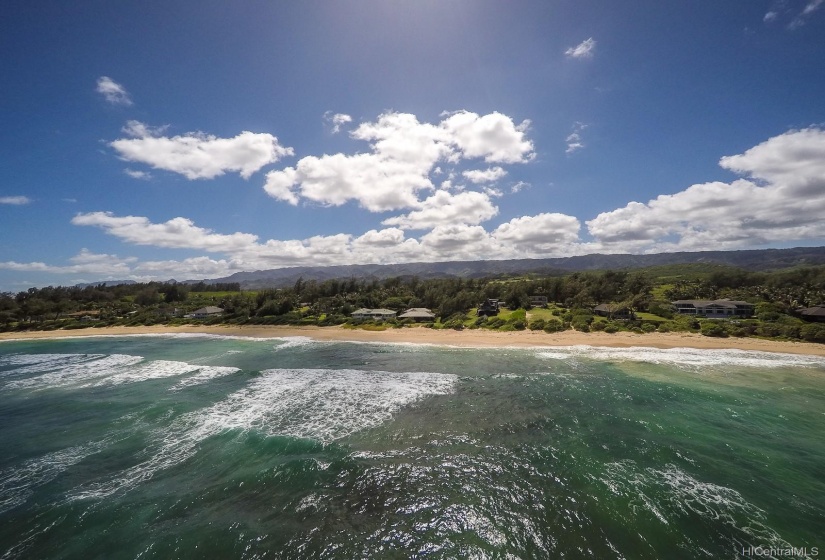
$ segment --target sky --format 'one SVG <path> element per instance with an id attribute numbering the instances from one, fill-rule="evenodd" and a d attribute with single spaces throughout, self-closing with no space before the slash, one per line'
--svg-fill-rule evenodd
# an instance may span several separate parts
<path id="1" fill-rule="evenodd" d="M 235 272 L 297 266 L 555 257 L 597 253 L 642 253 L 820 246 L 825 232 L 825 0 L 635 0 L 620 3 L 583 0 L 310 0 L 303 2 L 184 0 L 145 2 L 5 0 L 0 21 L 0 290 L 16 292 L 30 287 L 110 280 L 180 280 L 224 277 Z"/>

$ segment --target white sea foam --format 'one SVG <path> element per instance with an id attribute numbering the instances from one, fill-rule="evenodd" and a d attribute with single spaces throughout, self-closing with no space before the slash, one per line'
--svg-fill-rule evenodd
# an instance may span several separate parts
<path id="1" fill-rule="evenodd" d="M 210 366 L 199 366 L 195 374 L 184 378 L 169 390 L 176 391 L 189 387 L 204 384 L 214 379 L 230 375 L 240 371 L 239 368 L 232 367 Z"/>
<path id="2" fill-rule="evenodd" d="M 185 387 L 205 383 L 212 379 L 238 372 L 239 368 L 202 365 L 176 361 L 161 360 L 145 361 L 143 357 L 117 354 L 107 356 L 94 354 L 64 355 L 54 354 L 50 355 L 19 355 L 6 357 L 13 359 L 4 361 L 9 365 L 22 365 L 3 373 L 10 375 L 41 374 L 25 378 L 8 381 L 4 387 L 8 389 L 25 389 L 34 390 L 67 387 L 78 388 L 119 385 L 157 379 L 190 375 L 179 382 L 171 390 L 179 390 Z"/>
<path id="3" fill-rule="evenodd" d="M 733 536 L 738 533 L 748 540 L 738 544 L 757 543 L 767 546 L 785 548 L 790 546 L 779 534 L 768 526 L 766 512 L 748 501 L 737 491 L 727 487 L 700 481 L 670 463 L 661 469 L 649 467 L 641 470 L 632 459 L 607 464 L 604 477 L 600 481 L 608 487 L 613 494 L 629 500 L 635 516 L 648 512 L 665 524 L 695 515 L 721 522 L 731 528 Z"/>
<path id="4" fill-rule="evenodd" d="M 70 467 L 78 463 L 87 457 L 100 451 L 108 445 L 108 439 L 83 445 L 72 447 L 47 454 L 43 456 L 25 461 L 21 464 L 11 467 L 0 473 L 0 513 L 10 510 L 26 502 L 33 493 L 34 489 L 53 480 Z"/>
<path id="5" fill-rule="evenodd" d="M 371 372 L 356 370 L 273 369 L 265 371 L 247 387 L 234 393 L 211 407 L 184 415 L 156 435 L 156 444 L 146 450 L 151 458 L 120 473 L 110 480 L 87 485 L 72 493 L 69 499 L 100 498 L 122 491 L 126 491 L 151 478 L 157 472 L 185 461 L 196 453 L 201 442 L 208 438 L 231 430 L 254 431 L 267 436 L 287 436 L 312 439 L 327 443 L 343 438 L 358 431 L 375 427 L 391 418 L 394 413 L 424 397 L 451 393 L 457 381 L 457 376 L 421 372 L 407 373 Z"/>
<path id="6" fill-rule="evenodd" d="M 294 336 L 290 337 L 282 337 L 275 339 L 283 342 L 275 347 L 276 352 L 277 351 L 289 348 L 303 347 L 319 343 L 319 342 L 309 337 L 301 336 Z"/>
<path id="7" fill-rule="evenodd" d="M 45 366 L 37 370 L 35 365 L 11 371 L 18 373 L 34 373 L 41 370 L 47 372 L 40 375 L 8 382 L 5 387 L 9 389 L 39 389 L 72 385 L 89 385 L 101 378 L 111 376 L 121 372 L 124 367 L 133 366 L 144 359 L 139 356 L 115 354 L 109 356 L 83 355 L 77 359 L 73 356 L 63 361 L 47 362 Z"/>
<path id="8" fill-rule="evenodd" d="M 624 361 L 671 365 L 692 368 L 700 368 L 725 366 L 746 367 L 825 367 L 825 358 L 817 356 L 728 349 L 703 349 L 683 348 L 661 349 L 645 347 L 617 348 L 585 346 L 568 346 L 538 352 L 537 356 L 548 359 L 569 360 L 591 359 L 602 361 Z"/>

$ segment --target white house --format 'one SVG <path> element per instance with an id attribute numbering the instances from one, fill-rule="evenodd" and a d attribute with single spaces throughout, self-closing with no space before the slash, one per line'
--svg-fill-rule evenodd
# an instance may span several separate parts
<path id="1" fill-rule="evenodd" d="M 224 311 L 223 309 L 218 307 L 212 306 L 208 306 L 196 310 L 188 315 L 186 316 L 190 318 L 200 319 L 204 319 L 223 315 Z"/>
<path id="2" fill-rule="evenodd" d="M 397 318 L 402 319 L 412 319 L 416 322 L 430 322 L 435 320 L 435 314 L 426 308 L 411 308 L 406 311 Z"/>
<path id="3" fill-rule="evenodd" d="M 381 320 L 394 319 L 396 316 L 396 312 L 388 309 L 373 309 L 361 308 L 350 314 L 353 319 L 372 319 Z"/>
<path id="4" fill-rule="evenodd" d="M 749 317 L 753 315 L 755 306 L 748 302 L 722 299 L 720 300 L 681 300 L 673 301 L 672 304 L 677 312 L 681 314 L 694 315 L 699 315 L 711 318 Z"/>

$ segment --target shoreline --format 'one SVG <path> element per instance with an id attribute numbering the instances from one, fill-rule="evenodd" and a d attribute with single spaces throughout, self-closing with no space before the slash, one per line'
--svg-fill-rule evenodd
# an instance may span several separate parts
<path id="1" fill-rule="evenodd" d="M 542 331 L 521 331 L 503 332 L 479 330 L 435 330 L 419 327 L 370 331 L 358 329 L 345 329 L 339 326 L 324 327 L 312 326 L 276 326 L 240 325 L 180 326 L 154 325 L 155 326 L 90 328 L 69 330 L 8 332 L 0 333 L 0 341 L 50 339 L 82 337 L 182 334 L 199 334 L 261 338 L 306 337 L 321 341 L 427 344 L 441 346 L 476 348 L 503 347 L 548 347 L 583 346 L 624 348 L 641 347 L 665 349 L 680 348 L 737 350 L 825 356 L 825 345 L 805 342 L 764 340 L 752 338 L 711 338 L 699 334 L 678 332 L 639 334 L 624 332 L 610 334 L 601 332 L 584 333 L 572 330 L 549 334 Z"/>

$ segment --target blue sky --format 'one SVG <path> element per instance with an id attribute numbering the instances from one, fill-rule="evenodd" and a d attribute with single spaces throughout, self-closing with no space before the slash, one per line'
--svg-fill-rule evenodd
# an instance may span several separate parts
<path id="1" fill-rule="evenodd" d="M 305 265 L 550 257 L 594 253 L 640 253 L 821 245 L 825 236 L 825 6 L 823 0 L 640 1 L 617 3 L 578 1 L 352 1 L 264 2 L 170 1 L 165 3 L 9 0 L 0 21 L 1 77 L 0 178 L 0 290 L 17 291 L 28 287 L 113 279 L 215 278 L 238 271 Z"/>

